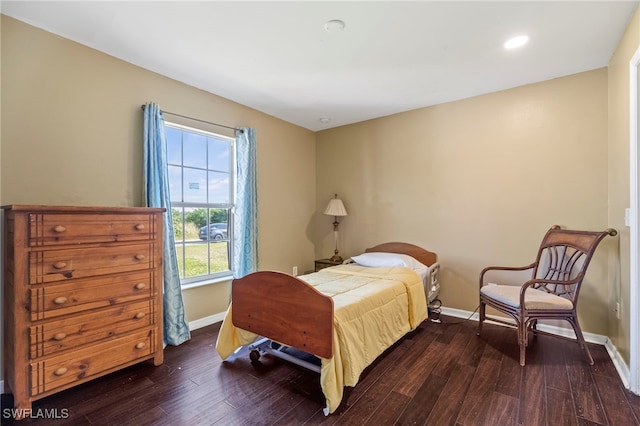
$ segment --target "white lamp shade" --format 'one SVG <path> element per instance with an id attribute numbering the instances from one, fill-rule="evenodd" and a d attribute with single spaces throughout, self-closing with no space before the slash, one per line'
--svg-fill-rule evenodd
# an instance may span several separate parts
<path id="1" fill-rule="evenodd" d="M 342 200 L 335 198 L 330 200 L 324 212 L 325 215 L 334 216 L 346 216 L 347 212 L 342 201 Z"/>

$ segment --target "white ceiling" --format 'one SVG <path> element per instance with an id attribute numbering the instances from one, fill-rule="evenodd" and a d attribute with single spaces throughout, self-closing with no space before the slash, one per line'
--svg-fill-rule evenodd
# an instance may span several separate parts
<path id="1" fill-rule="evenodd" d="M 134 64 L 315 131 L 590 70 L 606 66 L 638 2 L 624 1 L 555 2 L 361 1 L 289 1 L 285 2 L 211 1 L 105 1 L 4 1 L 0 3 L 2 13 Z M 530 36 L 529 44 L 516 51 L 507 51 L 501 46 L 508 37 L 525 33 Z M 325 22 L 338 18 L 347 24 L 343 31 L 331 33 L 324 30 Z M 323 117 L 330 118 L 329 124 L 320 122 Z"/>

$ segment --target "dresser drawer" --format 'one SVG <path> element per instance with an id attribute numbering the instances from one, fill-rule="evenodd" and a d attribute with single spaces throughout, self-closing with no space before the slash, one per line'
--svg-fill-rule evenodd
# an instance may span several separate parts
<path id="1" fill-rule="evenodd" d="M 35 284 L 68 280 L 72 278 L 81 278 L 147 269 L 151 269 L 157 266 L 154 259 L 154 246 L 151 242 L 142 244 L 112 245 L 101 247 L 97 247 L 61 250 L 34 251 L 29 253 L 29 274 L 30 284 Z"/>
<path id="2" fill-rule="evenodd" d="M 58 352 L 109 338 L 116 337 L 137 329 L 144 328 L 154 324 L 154 302 L 151 298 L 144 301 L 131 303 L 110 308 L 91 312 L 62 319 L 49 321 L 30 327 L 30 358 L 33 359 L 44 356 L 56 354 Z"/>
<path id="3" fill-rule="evenodd" d="M 110 340 L 69 353 L 49 358 L 43 361 L 30 363 L 31 371 L 31 397 L 94 375 L 126 363 L 134 361 L 139 358 L 147 357 L 155 351 L 155 333 L 153 329 L 146 329 L 123 337 Z"/>
<path id="4" fill-rule="evenodd" d="M 77 214 L 49 213 L 37 214 L 29 214 L 29 236 L 28 241 L 30 246 L 53 246 L 57 245 L 125 241 L 135 241 L 155 239 L 157 233 L 162 231 L 156 227 L 155 215 L 151 214 L 124 215 L 120 214 Z"/>
<path id="5" fill-rule="evenodd" d="M 64 283 L 48 284 L 30 287 L 30 317 L 32 321 L 47 319 L 127 302 L 144 299 L 154 296 L 162 290 L 153 288 L 157 271 L 145 271 L 134 273 L 71 281 Z"/>

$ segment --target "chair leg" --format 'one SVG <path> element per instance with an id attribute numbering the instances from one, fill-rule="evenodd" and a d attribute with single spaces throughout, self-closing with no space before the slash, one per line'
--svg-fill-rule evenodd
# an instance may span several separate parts
<path id="1" fill-rule="evenodd" d="M 523 321 L 518 321 L 518 342 L 520 349 L 520 365 L 525 366 L 526 347 L 527 347 L 528 340 L 527 327 L 527 323 Z"/>
<path id="2" fill-rule="evenodd" d="M 581 348 L 585 354 L 589 365 L 594 365 L 594 362 L 582 333 L 581 329 L 578 322 L 577 318 L 566 319 L 572 326 L 576 335 L 578 343 Z"/>
<path id="3" fill-rule="evenodd" d="M 486 305 L 482 302 L 480 302 L 479 309 L 479 315 L 478 326 L 476 334 L 479 336 L 482 330 L 483 322 L 485 319 L 485 315 Z"/>

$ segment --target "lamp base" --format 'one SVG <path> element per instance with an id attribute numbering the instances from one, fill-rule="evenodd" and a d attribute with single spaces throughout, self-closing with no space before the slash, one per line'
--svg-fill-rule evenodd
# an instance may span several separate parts
<path id="1" fill-rule="evenodd" d="M 338 263 L 338 262 L 341 263 L 343 262 L 343 258 L 337 254 L 333 256 L 329 259 L 333 262 Z"/>

